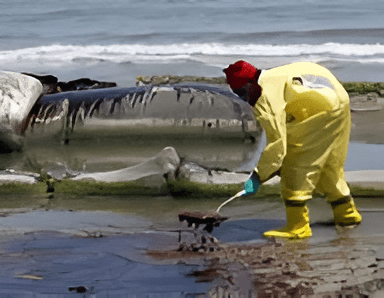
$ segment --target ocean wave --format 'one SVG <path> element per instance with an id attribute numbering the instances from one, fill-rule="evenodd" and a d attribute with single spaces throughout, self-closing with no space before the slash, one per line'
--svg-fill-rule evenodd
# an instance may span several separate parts
<path id="1" fill-rule="evenodd" d="M 321 59 L 350 60 L 371 63 L 384 63 L 384 45 L 378 44 L 355 44 L 327 43 L 314 45 L 312 44 L 289 44 L 285 45 L 247 44 L 203 43 L 183 43 L 181 44 L 155 45 L 135 44 L 93 45 L 64 45 L 58 44 L 4 51 L 0 51 L 0 63 L 18 62 L 27 61 L 66 63 L 70 62 L 87 61 L 107 61 L 117 63 L 138 62 L 153 61 L 157 62 L 175 60 L 197 59 L 202 56 L 232 56 L 253 57 L 288 57 L 315 56 Z"/>

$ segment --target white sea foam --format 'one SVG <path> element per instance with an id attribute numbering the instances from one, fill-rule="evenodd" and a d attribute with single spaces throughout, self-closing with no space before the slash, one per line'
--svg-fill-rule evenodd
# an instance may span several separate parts
<path id="1" fill-rule="evenodd" d="M 286 57 L 315 56 L 320 60 L 330 59 L 339 60 L 356 61 L 370 63 L 384 63 L 384 45 L 378 44 L 343 44 L 339 43 L 309 44 L 276 45 L 260 44 L 236 44 L 206 43 L 184 43 L 182 44 L 152 45 L 137 44 L 91 45 L 82 46 L 78 45 L 67 45 L 53 44 L 53 45 L 19 49 L 8 51 L 0 51 L 0 63 L 19 62 L 25 61 L 66 63 L 80 61 L 107 61 L 116 63 L 137 62 L 164 62 L 180 60 L 197 59 L 202 56 L 232 56 L 255 57 Z"/>

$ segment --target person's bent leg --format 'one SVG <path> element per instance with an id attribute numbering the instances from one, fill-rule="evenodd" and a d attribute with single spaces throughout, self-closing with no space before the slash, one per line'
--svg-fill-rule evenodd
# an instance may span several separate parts
<path id="1" fill-rule="evenodd" d="M 356 208 L 354 201 L 350 193 L 349 187 L 345 179 L 344 170 L 344 166 L 347 155 L 348 147 L 350 122 L 349 117 L 349 109 L 345 108 L 344 124 L 340 126 L 346 128 L 340 132 L 332 150 L 323 168 L 323 170 L 317 186 L 317 189 L 326 196 L 329 203 L 332 207 L 334 218 L 335 225 L 346 226 L 353 226 L 360 223 L 362 221 L 362 217 Z"/>
<path id="2" fill-rule="evenodd" d="M 345 226 L 353 226 L 359 224 L 362 220 L 361 216 L 355 205 L 354 200 L 350 193 L 350 190 L 344 178 L 344 171 L 341 169 L 334 169 L 328 166 L 323 173 L 319 181 L 318 190 L 324 194 L 327 198 L 329 204 L 331 205 L 334 217 L 334 221 L 336 225 Z"/>
<path id="3" fill-rule="evenodd" d="M 308 210 L 305 203 L 312 198 L 312 194 L 316 187 L 328 158 L 334 147 L 335 142 L 343 129 L 342 123 L 344 119 L 338 117 L 343 111 L 331 111 L 317 114 L 299 123 L 291 123 L 287 124 L 287 152 L 281 170 L 281 192 L 285 203 L 287 216 L 287 226 L 281 229 L 265 232 L 264 235 L 268 237 L 301 238 L 310 237 L 312 233 L 310 227 Z"/>

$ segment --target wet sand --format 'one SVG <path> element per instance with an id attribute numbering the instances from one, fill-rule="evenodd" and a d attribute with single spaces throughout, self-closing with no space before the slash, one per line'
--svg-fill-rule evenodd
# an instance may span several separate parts
<path id="1" fill-rule="evenodd" d="M 186 201 L 165 197 L 149 200 L 137 198 L 129 203 L 111 198 L 87 198 L 98 203 L 90 204 L 85 197 L 83 201 L 56 197 L 52 200 L 47 197 L 26 205 L 24 209 L 2 209 L 0 215 L 0 297 L 116 297 L 225 297 L 229 295 L 251 297 L 295 297 L 304 293 L 309 297 L 328 297 L 336 293 L 359 297 L 359 292 L 370 297 L 383 297 L 382 287 L 384 276 L 384 228 L 382 218 L 384 210 L 382 202 L 376 197 L 355 198 L 363 216 L 363 223 L 351 230 L 335 228 L 332 224 L 332 211 L 323 198 L 314 198 L 309 205 L 313 237 L 303 241 L 269 241 L 261 236 L 265 230 L 284 225 L 285 211 L 279 197 L 269 197 L 258 200 L 238 200 L 223 208 L 222 214 L 231 218 L 211 233 L 219 242 L 214 244 L 215 248 L 207 252 L 177 252 L 180 247 L 178 229 L 186 230 L 186 225 L 177 221 L 177 213 L 185 209 L 202 210 L 215 210 L 221 201 Z M 377 111 L 352 113 L 353 125 L 351 141 L 384 144 L 384 109 Z M 185 232 L 187 244 L 195 241 L 191 233 Z M 362 177 L 358 171 L 355 181 Z M 378 185 L 383 186 L 384 177 Z"/>
<path id="2" fill-rule="evenodd" d="M 181 242 L 193 243 L 195 239 L 184 223 L 178 223 L 176 214 L 189 204 L 179 203 L 170 214 L 159 208 L 159 213 L 131 212 L 128 207 L 118 212 L 96 211 L 37 210 L 21 213 L 9 210 L 0 217 L 1 236 L 0 281 L 0 297 L 16 294 L 20 297 L 44 297 L 50 295 L 65 297 L 85 289 L 87 294 L 97 297 L 190 297 L 223 297 L 227 294 L 251 297 L 273 290 L 277 293 L 308 290 L 317 293 L 334 293 L 343 289 L 344 293 L 357 293 L 361 287 L 373 289 L 371 295 L 380 293 L 377 287 L 382 283 L 384 263 L 384 230 L 382 226 L 382 203 L 374 199 L 356 199 L 364 219 L 363 223 L 354 229 L 337 229 L 331 225 L 332 215 L 329 205 L 321 198 L 313 199 L 309 205 L 313 235 L 310 239 L 298 241 L 270 241 L 261 237 L 264 230 L 284 225 L 284 209 L 278 196 L 259 200 L 239 200 L 222 209 L 222 214 L 231 218 L 213 231 L 212 235 L 218 240 L 213 251 L 179 252 L 179 229 L 183 230 Z M 213 201 L 203 204 L 189 203 L 190 208 L 214 210 L 220 201 Z M 282 271 L 285 265 L 291 267 L 289 272 Z M 268 251 L 269 261 L 262 259 Z M 305 287 L 295 287 L 302 283 Z M 301 256 L 298 260 L 294 255 Z"/>

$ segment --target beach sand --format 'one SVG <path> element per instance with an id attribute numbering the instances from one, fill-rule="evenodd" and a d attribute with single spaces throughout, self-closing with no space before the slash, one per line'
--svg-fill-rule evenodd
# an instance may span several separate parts
<path id="1" fill-rule="evenodd" d="M 122 206 L 133 199 L 113 202 L 113 198 L 89 197 L 103 207 L 103 211 L 87 210 L 72 211 L 57 197 L 49 199 L 48 195 L 40 201 L 41 206 L 37 210 L 21 209 L 8 212 L 2 208 L 0 215 L 2 257 L 0 261 L 0 296 L 17 295 L 22 298 L 37 294 L 64 297 L 85 291 L 82 297 L 94 295 L 98 297 L 185 297 L 186 293 L 199 297 L 215 297 L 220 294 L 256 293 L 252 286 L 252 277 L 263 287 L 270 284 L 273 291 L 281 284 L 294 285 L 298 275 L 305 281 L 305 276 L 309 275 L 318 280 L 317 291 L 326 291 L 330 295 L 336 293 L 336 289 L 350 285 L 353 290 L 344 290 L 344 294 L 353 295 L 359 291 L 357 287 L 376 287 L 376 297 L 383 297 L 382 287 L 384 250 L 384 236 L 382 226 L 382 204 L 379 198 L 357 198 L 356 202 L 363 215 L 363 223 L 355 229 L 341 231 L 328 224 L 332 219 L 332 212 L 325 199 L 313 199 L 310 204 L 313 237 L 308 240 L 294 243 L 286 242 L 269 242 L 261 236 L 264 230 L 283 225 L 285 210 L 279 197 L 257 200 L 238 200 L 225 207 L 222 212 L 231 218 L 214 231 L 214 235 L 232 255 L 221 261 L 219 268 L 209 268 L 211 256 L 198 253 L 192 259 L 176 253 L 178 223 L 176 205 L 203 210 L 216 208 L 220 202 L 216 200 L 192 201 L 169 198 L 158 198 L 144 201 L 140 198 L 134 198 L 132 204 L 142 206 L 143 214 L 137 214 L 130 210 L 124 210 Z M 352 112 L 352 126 L 351 141 L 372 144 L 384 144 L 384 102 L 379 99 L 378 105 L 383 106 L 381 110 Z M 346 179 L 351 185 L 384 189 L 384 170 L 358 170 L 346 172 Z M 269 263 L 262 263 L 262 268 L 252 265 L 245 258 L 251 251 L 253 261 L 257 247 L 265 248 L 271 255 Z M 292 258 L 292 249 L 300 256 L 305 255 L 307 259 L 302 258 L 299 264 L 310 263 L 313 269 L 296 268 L 297 260 L 289 263 Z M 69 197 L 68 204 L 75 210 L 80 198 L 73 200 Z M 233 276 L 242 276 L 242 281 L 234 279 L 232 284 L 224 281 Z M 289 264 L 291 272 L 281 274 L 284 264 Z M 233 241 L 243 243 L 244 247 L 231 246 Z M 263 282 L 266 272 L 274 278 Z M 148 213 L 148 204 L 157 210 Z M 239 268 L 240 260 L 247 269 Z M 104 211 L 109 208 L 120 212 Z M 152 256 L 146 253 L 156 251 Z M 61 207 L 51 208 L 56 204 Z"/>

